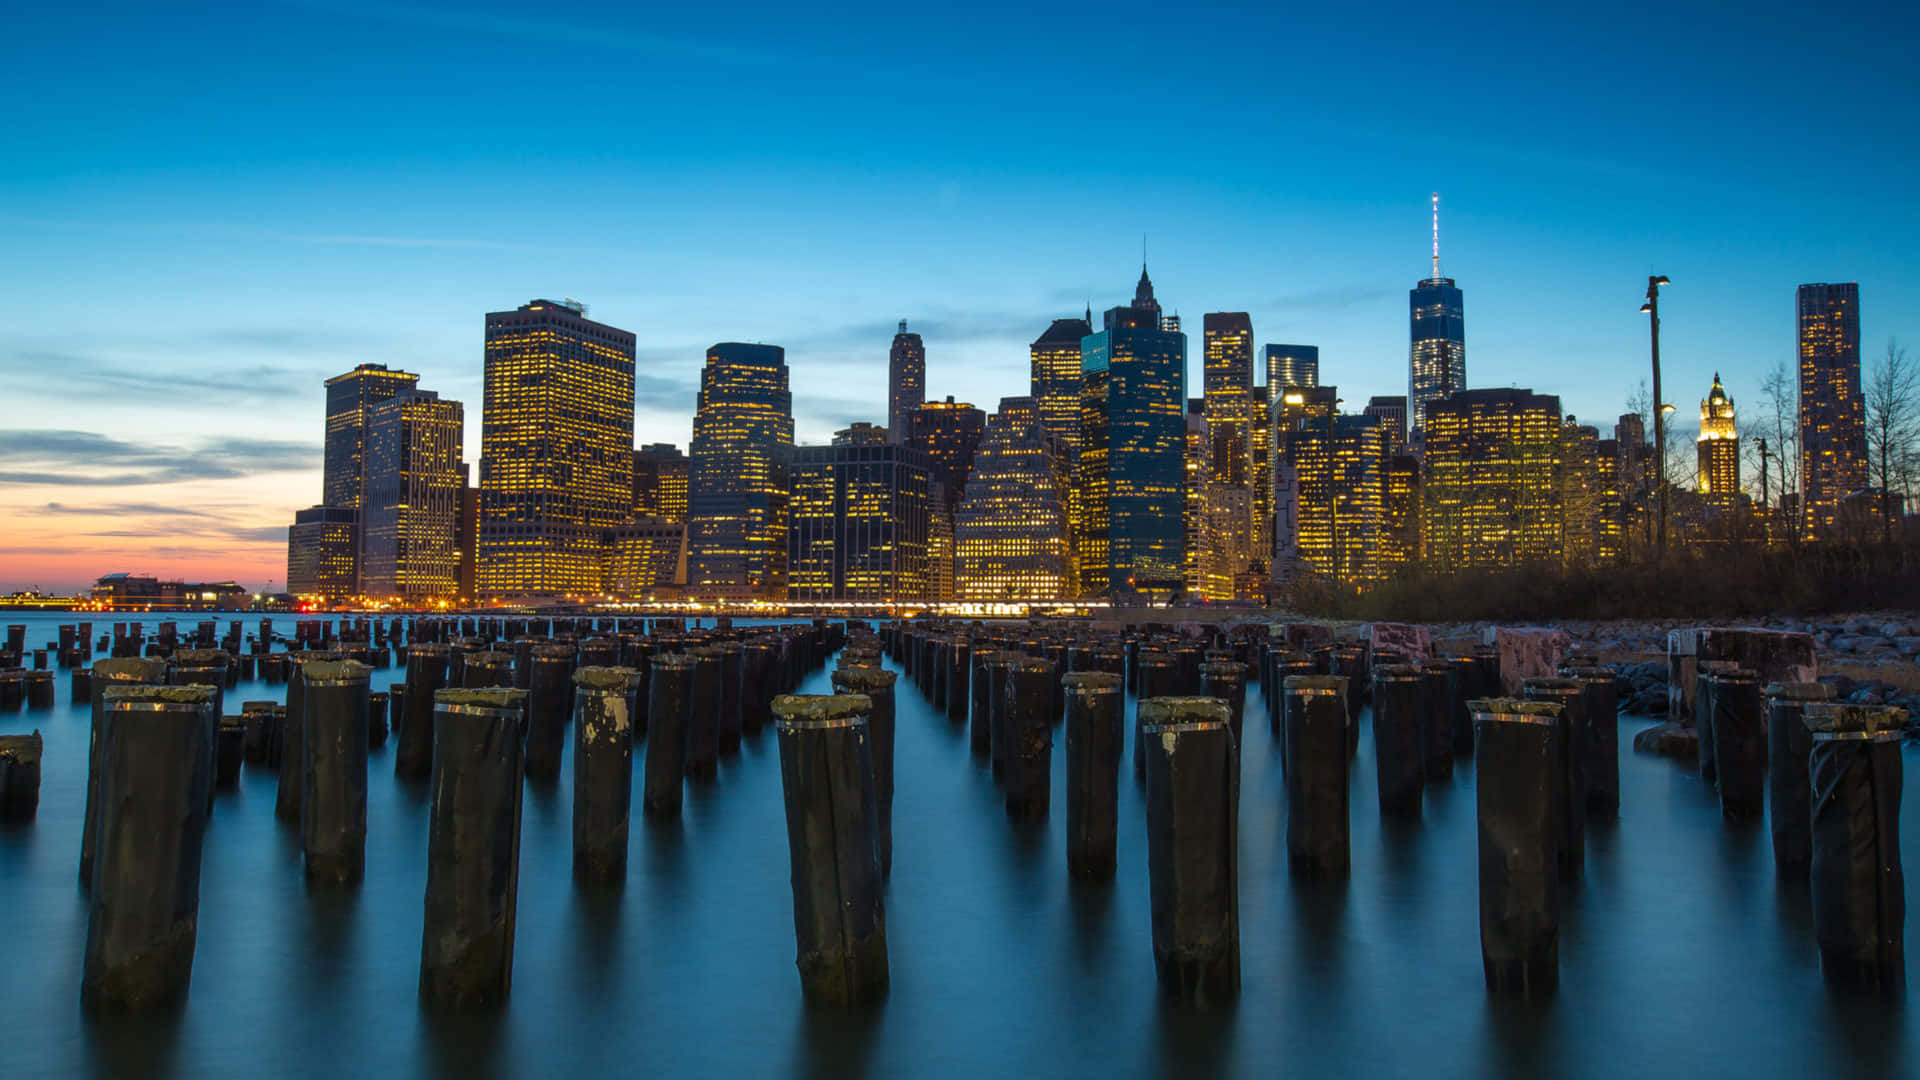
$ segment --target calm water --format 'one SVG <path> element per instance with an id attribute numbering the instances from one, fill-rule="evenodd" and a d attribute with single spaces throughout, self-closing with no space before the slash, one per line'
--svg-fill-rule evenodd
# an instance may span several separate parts
<path id="1" fill-rule="evenodd" d="M 586 892 L 570 879 L 570 785 L 530 785 L 525 799 L 515 983 L 504 1013 L 455 1023 L 423 1016 L 416 1002 L 426 831 L 425 784 L 394 780 L 391 742 L 373 758 L 366 882 L 354 891 L 308 893 L 296 834 L 272 817 L 276 775 L 252 770 L 218 804 L 205 849 L 193 990 L 182 1013 L 165 1021 L 91 1023 L 77 1007 L 87 902 L 75 883 L 88 713 L 68 706 L 64 676 L 54 711 L 0 715 L 0 731 L 42 730 L 47 744 L 38 821 L 0 829 L 0 916 L 8 932 L 0 986 L 7 1027 L 0 1076 L 696 1075 L 1158 1075 L 1567 1076 L 1920 1076 L 1920 1006 L 1834 999 L 1820 981 L 1806 889 L 1776 883 L 1766 824 L 1728 825 L 1694 774 L 1663 759 L 1623 753 L 1621 819 L 1590 832 L 1586 878 L 1569 895 L 1562 922 L 1560 994 L 1544 1006 L 1497 1004 L 1485 995 L 1477 941 L 1476 835 L 1471 761 L 1428 791 L 1424 821 L 1383 828 L 1376 804 L 1370 741 L 1363 738 L 1353 777 L 1353 874 L 1344 884 L 1295 881 L 1285 872 L 1283 792 L 1275 747 L 1251 692 L 1243 768 L 1240 872 L 1244 993 L 1231 1011 L 1199 1015 L 1161 1005 L 1153 978 L 1140 789 L 1123 769 L 1120 874 L 1110 885 L 1075 884 L 1064 873 L 1064 755 L 1055 749 L 1055 815 L 1043 828 L 1012 828 L 986 770 L 969 757 L 964 735 L 900 682 L 894 865 L 887 900 L 893 990 L 886 1005 L 858 1018 L 808 1013 L 799 996 L 777 755 L 770 734 L 750 738 L 713 783 L 691 786 L 682 821 L 659 827 L 636 815 L 624 888 Z M 1905 866 L 1920 872 L 1920 814 L 1911 791 L 1902 812 Z M 3 616 L 43 644 L 67 615 Z M 227 701 L 276 698 L 285 688 L 243 683 Z M 821 672 L 802 691 L 826 692 Z"/>

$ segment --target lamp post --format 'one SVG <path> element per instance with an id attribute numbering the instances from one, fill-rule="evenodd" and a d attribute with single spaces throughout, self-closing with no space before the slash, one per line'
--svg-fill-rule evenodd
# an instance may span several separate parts
<path id="1" fill-rule="evenodd" d="M 1670 279 L 1664 275 L 1650 275 L 1645 302 L 1640 310 L 1650 316 L 1652 384 L 1655 418 L 1656 483 L 1659 497 L 1659 518 L 1657 552 L 1663 558 L 1666 549 L 1668 496 L 1666 483 L 1665 442 L 1665 416 L 1672 408 L 1662 403 L 1659 342 L 1660 326 L 1658 311 L 1659 288 L 1670 283 Z"/>

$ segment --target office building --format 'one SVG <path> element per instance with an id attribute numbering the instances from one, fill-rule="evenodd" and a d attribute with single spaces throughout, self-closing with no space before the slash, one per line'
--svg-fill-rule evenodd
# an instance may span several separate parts
<path id="1" fill-rule="evenodd" d="M 622 599 L 653 600 L 677 598 L 685 581 L 685 524 L 660 517 L 640 516 L 611 529 L 604 549 L 606 593 Z"/>
<path id="2" fill-rule="evenodd" d="M 352 508 L 319 505 L 297 511 L 288 538 L 287 591 L 294 596 L 323 601 L 339 600 L 357 595 L 355 572 L 359 542 L 358 511 Z"/>
<path id="3" fill-rule="evenodd" d="M 908 332 L 906 320 L 901 320 L 889 352 L 888 412 L 887 427 L 890 440 L 896 443 L 904 443 L 907 435 L 909 413 L 922 404 L 926 396 L 926 359 L 924 346 L 920 334 Z"/>
<path id="4" fill-rule="evenodd" d="M 1389 578 L 1407 574 L 1419 565 L 1422 555 L 1420 540 L 1420 515 L 1422 492 L 1422 479 L 1419 458 L 1402 452 L 1389 455 L 1385 465 L 1381 531 L 1381 574 Z"/>
<path id="5" fill-rule="evenodd" d="M 1560 563 L 1565 539 L 1560 470 L 1562 458 L 1560 399 L 1523 389 L 1462 390 L 1427 407 L 1426 468 L 1422 539 L 1428 565 L 1442 571 Z"/>
<path id="6" fill-rule="evenodd" d="M 1843 498 L 1869 485 L 1859 346 L 1859 304 L 1857 283 L 1802 284 L 1797 291 L 1799 373 L 1798 378 L 1798 414 L 1803 535 L 1812 539 L 1833 534 Z"/>
<path id="7" fill-rule="evenodd" d="M 1380 580 L 1383 570 L 1387 456 L 1384 452 L 1384 432 L 1378 416 L 1330 416 L 1320 423 L 1303 426 L 1289 434 L 1288 461 L 1295 521 L 1290 553 L 1294 562 L 1290 575 L 1296 582 L 1304 571 L 1329 580 L 1336 588 L 1356 588 Z"/>
<path id="8" fill-rule="evenodd" d="M 1048 604 L 1069 598 L 1075 590 L 1068 533 L 1070 469 L 1056 441 L 1046 434 L 1046 415 L 1035 397 L 1004 398 L 988 425 L 954 521 L 955 572 L 954 599 L 969 602 Z"/>
<path id="9" fill-rule="evenodd" d="M 831 446 L 802 446 L 791 451 L 791 522 L 787 537 L 787 602 L 795 604 L 888 605 L 925 603 L 928 591 L 929 461 L 918 449 L 887 442 L 885 429 L 858 424 L 837 433 Z"/>
<path id="10" fill-rule="evenodd" d="M 720 342 L 709 349 L 702 374 L 689 457 L 690 476 L 687 589 L 691 596 L 706 599 L 780 601 L 786 597 L 788 545 L 788 466 L 793 450 L 793 419 L 787 367 L 780 346 Z"/>
<path id="11" fill-rule="evenodd" d="M 587 318 L 584 304 L 536 299 L 514 310 L 486 314 L 477 583 L 482 597 L 587 596 L 603 592 L 603 533 L 631 517 L 634 408 L 634 335 Z"/>
<path id="12" fill-rule="evenodd" d="M 1102 329 L 1083 340 L 1076 549 L 1082 593 L 1121 600 L 1169 598 L 1183 588 L 1183 533 L 1186 337 L 1180 330 L 1167 330 L 1144 269 L 1133 305 L 1107 310 Z"/>
<path id="13" fill-rule="evenodd" d="M 1363 411 L 1363 415 L 1378 416 L 1381 420 L 1389 454 L 1402 453 L 1407 447 L 1407 398 L 1403 396 L 1373 396 Z"/>
<path id="14" fill-rule="evenodd" d="M 1086 318 L 1055 319 L 1044 333 L 1030 345 L 1030 393 L 1041 415 L 1043 434 L 1057 442 L 1070 462 L 1077 455 L 1079 422 L 1082 340 L 1092 333 L 1090 311 Z"/>
<path id="15" fill-rule="evenodd" d="M 326 421 L 323 468 L 322 505 L 359 509 L 363 504 L 364 446 L 369 410 L 379 403 L 416 386 L 419 376 L 377 364 L 361 364 L 350 372 L 326 379 Z"/>
<path id="16" fill-rule="evenodd" d="M 1724 512 L 1737 509 L 1740 490 L 1739 443 L 1734 404 L 1725 391 L 1717 372 L 1708 396 L 1702 400 L 1700 410 L 1700 432 L 1697 439 L 1698 490 L 1709 505 Z"/>
<path id="17" fill-rule="evenodd" d="M 951 395 L 943 401 L 927 401 L 909 410 L 902 441 L 927 455 L 934 479 L 945 486 L 956 501 L 964 490 L 985 427 L 986 413 L 967 402 L 956 402 Z"/>
<path id="18" fill-rule="evenodd" d="M 461 402 L 440 399 L 434 392 L 409 388 L 368 409 L 365 443 L 365 502 L 361 511 L 360 595 L 412 603 L 459 596 L 462 556 L 467 547 L 460 534 L 464 470 L 463 461 L 464 411 Z"/>
<path id="19" fill-rule="evenodd" d="M 1266 367 L 1266 381 L 1268 386 L 1282 388 L 1290 387 L 1311 388 L 1319 386 L 1319 347 L 1314 345 L 1268 344 L 1264 346 Z"/>
<path id="20" fill-rule="evenodd" d="M 657 443 L 644 446 L 633 452 L 633 515 L 637 518 L 654 517 L 673 522 L 686 523 L 688 504 L 689 461 L 674 444 Z"/>

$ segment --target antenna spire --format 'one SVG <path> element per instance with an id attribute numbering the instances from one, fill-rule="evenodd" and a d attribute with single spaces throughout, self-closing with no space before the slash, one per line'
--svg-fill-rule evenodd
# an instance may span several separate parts
<path id="1" fill-rule="evenodd" d="M 1439 238 L 1438 217 L 1439 193 L 1434 191 L 1431 197 L 1432 219 L 1432 253 L 1431 257 L 1432 269 L 1431 279 L 1436 280 L 1440 279 L 1439 259 Z"/>

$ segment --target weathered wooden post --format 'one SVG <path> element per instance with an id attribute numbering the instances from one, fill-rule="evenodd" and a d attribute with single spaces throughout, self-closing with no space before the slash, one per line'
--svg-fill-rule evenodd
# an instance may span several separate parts
<path id="1" fill-rule="evenodd" d="M 1373 668 L 1373 729 L 1379 806 L 1383 815 L 1418 815 L 1422 806 L 1424 772 L 1422 762 L 1422 723 L 1426 713 L 1422 670 L 1416 665 L 1390 664 Z"/>
<path id="2" fill-rule="evenodd" d="M 1615 676 L 1611 669 L 1599 666 L 1576 666 L 1563 669 L 1562 676 L 1579 680 L 1584 687 L 1586 809 L 1591 814 L 1610 818 L 1618 813 L 1620 799 L 1618 744 L 1618 694 Z"/>
<path id="3" fill-rule="evenodd" d="M 283 774 L 297 773 L 303 786 L 300 814 L 307 878 L 340 883 L 360 881 L 364 875 L 368 787 L 368 708 L 372 667 L 352 660 L 304 663 L 300 676 L 304 686 L 304 749 L 301 761 L 289 763 Z"/>
<path id="4" fill-rule="evenodd" d="M 579 669 L 572 675 L 576 690 L 573 771 L 573 870 L 575 877 L 600 881 L 620 881 L 626 874 L 631 799 L 633 730 L 629 685 L 633 671 L 627 668 L 590 666 Z"/>
<path id="5" fill-rule="evenodd" d="M 1768 700 L 1769 776 L 1771 837 L 1777 872 L 1786 876 L 1805 877 L 1812 858 L 1812 804 L 1809 762 L 1813 748 L 1811 733 L 1803 720 L 1807 705 L 1833 701 L 1834 689 L 1830 683 L 1808 682 L 1768 685 L 1765 690 Z"/>
<path id="6" fill-rule="evenodd" d="M 1050 806 L 1050 787 L 1052 736 L 1052 688 L 1057 676 L 1055 665 L 1050 660 L 1026 658 L 1009 665 L 1006 672 L 1006 696 L 1008 745 L 1004 768 L 1006 810 L 1009 816 L 1018 820 L 1036 820 L 1046 817 Z"/>
<path id="7" fill-rule="evenodd" d="M 1764 812 L 1767 748 L 1766 715 L 1759 676 L 1751 670 L 1727 667 L 1710 675 L 1712 717 L 1710 727 L 1723 817 L 1740 819 L 1756 818 Z"/>
<path id="8" fill-rule="evenodd" d="M 681 653 L 658 653 L 653 656 L 649 686 L 648 719 L 649 726 L 643 792 L 643 811 L 652 817 L 678 817 L 682 806 L 688 714 L 695 659 Z"/>
<path id="9" fill-rule="evenodd" d="M 1079 671 L 1063 677 L 1066 694 L 1067 814 L 1067 852 L 1069 873 L 1077 877 L 1098 878 L 1111 877 L 1116 870 L 1118 778 L 1124 744 L 1122 677 L 1105 672 Z"/>
<path id="10" fill-rule="evenodd" d="M 213 689 L 199 686 L 167 687 L 122 684 L 105 687 L 99 786 L 99 814 L 81 992 L 82 1006 L 91 1011 L 138 1011 L 170 1005 L 183 999 L 189 986 L 195 945 L 202 844 L 208 820 L 212 779 Z"/>
<path id="11" fill-rule="evenodd" d="M 1141 702 L 1142 732 L 1148 741 L 1146 778 L 1147 836 L 1154 956 L 1162 990 L 1180 1001 L 1209 1006 L 1229 1000 L 1238 993 L 1240 968 L 1237 889 L 1238 769 L 1228 706 L 1213 697 L 1151 699 Z"/>
<path id="12" fill-rule="evenodd" d="M 1285 681 L 1287 697 L 1282 765 L 1287 793 L 1287 838 L 1290 866 L 1295 872 L 1321 876 L 1344 876 L 1350 869 L 1350 807 L 1346 693 L 1348 680 L 1341 676 L 1288 676 Z"/>
<path id="13" fill-rule="evenodd" d="M 106 701 L 104 691 L 115 685 L 159 685 L 165 682 L 166 668 L 164 661 L 115 657 L 95 661 L 92 670 L 92 681 L 97 692 L 92 696 L 88 775 L 82 828 L 79 879 L 83 888 L 91 888 L 99 807 L 99 780 L 104 742 Z"/>
<path id="14" fill-rule="evenodd" d="M 892 847 L 892 805 L 895 787 L 894 750 L 896 735 L 896 672 L 876 667 L 855 667 L 832 672 L 831 683 L 836 695 L 864 695 L 871 701 L 867 718 L 874 783 L 876 856 L 882 878 L 890 875 Z"/>
<path id="15" fill-rule="evenodd" d="M 435 718 L 429 805 L 428 873 L 425 897 L 419 993 L 428 1006 L 476 1010 L 502 1004 L 510 991 L 517 908 L 517 889 L 527 692 L 507 689 L 441 690 L 434 693 Z"/>
<path id="16" fill-rule="evenodd" d="M 863 695 L 795 696 L 778 697 L 773 704 L 788 829 L 797 949 L 796 962 L 807 999 L 841 1008 L 884 997 L 889 981 L 882 882 L 875 852 L 876 812 L 866 717 L 872 703 Z"/>
<path id="17" fill-rule="evenodd" d="M 572 694 L 570 679 L 574 665 L 574 647 L 566 644 L 536 645 L 532 651 L 528 703 L 527 745 L 525 751 L 525 773 L 538 781 L 557 778 L 564 749 L 566 726 Z"/>
<path id="18" fill-rule="evenodd" d="M 409 644 L 403 704 L 403 717 L 396 742 L 395 774 L 406 777 L 428 777 L 432 771 L 436 708 L 434 695 L 446 686 L 450 649 L 445 645 L 433 643 Z"/>
<path id="19" fill-rule="evenodd" d="M 1490 992 L 1532 998 L 1549 996 L 1558 984 L 1559 868 L 1561 740 L 1558 736 L 1561 702 L 1482 699 L 1472 703 L 1476 726 L 1476 779 L 1479 838 L 1480 925 L 1484 973 Z"/>
<path id="20" fill-rule="evenodd" d="M 1812 853 L 1810 876 L 1813 918 L 1823 974 L 1832 986 L 1894 996 L 1905 992 L 1904 925 L 1906 907 L 1898 822 L 1903 782 L 1901 748 L 1905 709 L 1808 702 L 1802 718 L 1811 735 Z"/>
<path id="21" fill-rule="evenodd" d="M 43 742 L 39 730 L 27 735 L 0 735 L 0 822 L 29 822 L 36 816 L 39 799 Z"/>

